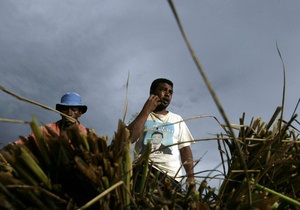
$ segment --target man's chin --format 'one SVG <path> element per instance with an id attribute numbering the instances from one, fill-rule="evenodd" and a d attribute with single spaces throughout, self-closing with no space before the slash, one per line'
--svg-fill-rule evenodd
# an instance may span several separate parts
<path id="1" fill-rule="evenodd" d="M 160 106 L 161 109 L 166 109 L 168 107 L 169 103 L 162 103 Z"/>
<path id="2" fill-rule="evenodd" d="M 65 127 L 70 127 L 76 124 L 74 123 L 76 122 L 69 121 L 65 121 L 65 124 L 64 122 Z"/>

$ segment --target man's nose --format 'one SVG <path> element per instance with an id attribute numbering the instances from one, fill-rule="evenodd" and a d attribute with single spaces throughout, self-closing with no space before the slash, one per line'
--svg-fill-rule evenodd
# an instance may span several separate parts
<path id="1" fill-rule="evenodd" d="M 74 111 L 70 108 L 68 108 L 67 111 L 67 115 L 71 116 L 73 112 Z"/>

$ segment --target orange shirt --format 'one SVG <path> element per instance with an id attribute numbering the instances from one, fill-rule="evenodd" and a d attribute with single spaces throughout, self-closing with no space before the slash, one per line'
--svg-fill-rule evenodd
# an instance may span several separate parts
<path id="1" fill-rule="evenodd" d="M 57 134 L 60 135 L 61 129 L 61 124 L 62 120 L 60 120 L 54 123 L 47 124 L 43 126 L 40 127 L 41 131 L 44 136 L 49 136 L 52 134 L 50 134 L 45 126 L 46 126 L 52 130 Z M 87 135 L 87 129 L 82 125 L 78 122 L 78 127 L 80 132 L 83 134 Z M 23 143 L 21 139 L 19 140 L 18 140 L 14 143 L 21 143 L 21 144 Z M 34 139 L 35 137 L 33 133 L 28 136 L 32 136 Z"/>

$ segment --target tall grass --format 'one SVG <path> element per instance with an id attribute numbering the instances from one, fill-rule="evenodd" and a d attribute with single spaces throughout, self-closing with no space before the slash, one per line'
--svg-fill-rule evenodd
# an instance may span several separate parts
<path id="1" fill-rule="evenodd" d="M 285 88 L 285 69 L 281 53 L 277 47 L 278 53 L 282 61 L 284 78 L 282 105 L 276 109 L 270 121 L 266 122 L 259 118 L 250 120 L 249 126 L 245 121 L 245 113 L 238 124 L 230 123 L 222 106 L 188 40 L 182 26 L 173 1 L 169 0 L 170 5 L 184 39 L 199 71 L 223 118 L 225 124 L 218 123 L 224 131 L 215 138 L 218 143 L 223 169 L 223 182 L 218 190 L 207 185 L 207 178 L 203 178 L 197 187 L 196 192 L 191 191 L 192 186 L 181 194 L 170 187 L 170 180 L 167 175 L 163 175 L 160 179 L 148 170 L 149 151 L 144 153 L 138 161 L 133 164 L 130 155 L 133 151 L 129 139 L 129 133 L 121 119 L 118 123 L 118 129 L 110 146 L 107 137 L 99 136 L 92 130 L 85 136 L 81 135 L 75 126 L 60 136 L 52 132 L 51 136 L 42 136 L 39 131 L 39 127 L 34 117 L 30 123 L 32 130 L 37 137 L 37 141 L 31 138 L 24 140 L 24 144 L 8 144 L 0 151 L 0 208 L 5 209 L 127 209 L 272 209 L 300 209 L 300 181 L 299 170 L 300 162 L 299 131 L 292 124 L 298 122 L 295 113 L 287 122 L 283 119 Z M 1 90 L 21 100 L 52 111 L 57 111 L 36 102 L 23 98 L 0 86 Z M 133 190 L 136 182 L 136 175 L 133 171 L 144 171 L 142 185 L 144 186 L 138 193 Z M 0 119 L 4 122 L 27 122 L 16 120 Z M 124 121 L 127 109 L 127 97 L 124 108 Z M 196 176 L 202 172 L 195 172 Z"/>
<path id="2" fill-rule="evenodd" d="M 296 116 L 279 126 L 282 120 L 275 118 L 281 113 L 281 108 L 278 108 L 269 122 L 265 122 L 261 119 L 252 119 L 248 126 L 244 121 L 245 114 L 240 120 L 240 124 L 231 125 L 237 132 L 237 139 L 241 146 L 241 152 L 247 165 L 247 171 L 251 178 L 247 180 L 242 165 L 241 160 L 237 154 L 237 147 L 226 125 L 219 124 L 225 130 L 217 139 L 219 146 L 221 158 L 223 159 L 224 174 L 224 180 L 218 191 L 208 186 L 205 177 L 200 183 L 195 193 L 190 190 L 179 193 L 170 187 L 170 181 L 166 175 L 159 179 L 147 169 L 149 153 L 144 153 L 138 161 L 133 164 L 129 151 L 131 147 L 128 130 L 121 120 L 112 143 L 108 146 L 108 138 L 97 135 L 92 129 L 87 136 L 82 136 L 76 128 L 72 128 L 65 134 L 58 136 L 54 133 L 49 137 L 42 136 L 45 147 L 40 147 L 38 142 L 31 138 L 24 140 L 24 144 L 8 144 L 0 151 L 0 200 L 0 206 L 5 209 L 13 208 L 17 209 L 28 208 L 57 209 L 155 209 L 159 208 L 170 209 L 273 209 L 299 209 L 300 185 L 299 171 L 300 161 L 299 153 L 300 147 L 299 132 L 290 124 L 295 121 Z M 144 171 L 144 188 L 139 193 L 133 190 L 136 180 L 136 175 L 133 171 Z M 34 132 L 38 136 L 38 126 L 34 118 L 31 124 Z M 248 183 L 250 187 L 250 196 L 247 187 Z M 249 195 L 253 203 L 249 204 Z M 202 171 L 196 172 L 196 177 Z"/>

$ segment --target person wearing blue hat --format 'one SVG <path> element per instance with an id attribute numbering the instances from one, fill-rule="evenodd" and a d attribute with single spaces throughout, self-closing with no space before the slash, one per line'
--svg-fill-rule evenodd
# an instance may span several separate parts
<path id="1" fill-rule="evenodd" d="M 74 92 L 68 92 L 61 97 L 61 102 L 56 104 L 56 110 L 57 110 L 61 112 L 65 115 L 61 115 L 62 119 L 56 122 L 47 124 L 40 127 L 41 131 L 44 136 L 48 136 L 50 135 L 48 131 L 49 128 L 53 131 L 58 135 L 60 135 L 62 131 L 66 130 L 72 126 L 77 126 L 81 134 L 87 135 L 87 133 L 88 129 L 80 123 L 78 119 L 79 119 L 82 114 L 86 113 L 87 109 L 87 107 L 84 103 L 83 105 L 81 97 L 78 93 Z M 27 140 L 29 136 L 35 137 L 33 133 L 31 134 L 25 138 Z M 22 139 L 16 141 L 16 143 L 23 143 Z M 72 118 L 69 118 L 65 116 L 66 115 L 70 116 Z"/>
<path id="2" fill-rule="evenodd" d="M 83 104 L 82 103 L 81 97 L 78 93 L 72 92 L 70 92 L 65 94 L 61 97 L 61 103 L 56 104 L 56 110 L 57 110 L 75 119 L 76 121 L 75 122 L 66 117 L 62 115 L 62 119 L 60 123 L 60 127 L 62 128 L 66 128 L 70 126 L 76 122 L 77 120 L 77 122 L 81 128 L 78 118 L 87 111 L 87 106 Z"/>

